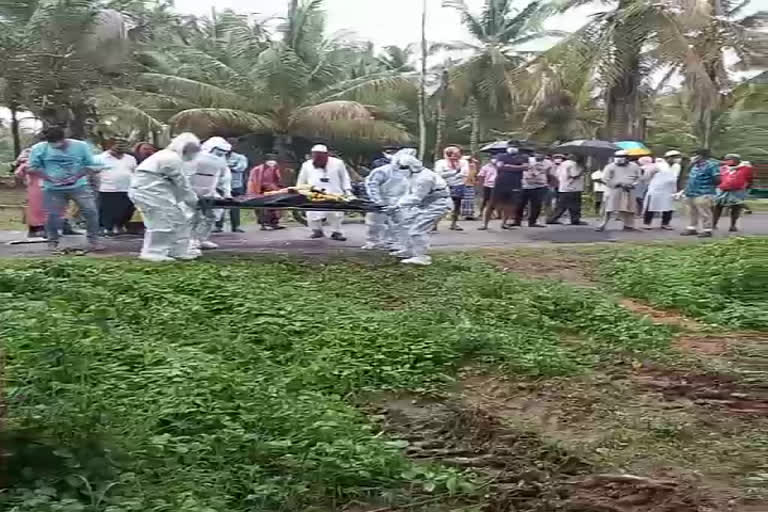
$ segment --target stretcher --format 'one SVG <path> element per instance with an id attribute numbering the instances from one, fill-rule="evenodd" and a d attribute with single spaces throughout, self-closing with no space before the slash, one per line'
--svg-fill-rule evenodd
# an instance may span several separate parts
<path id="1" fill-rule="evenodd" d="M 238 208 L 255 209 L 286 210 L 315 211 L 337 211 L 367 213 L 380 211 L 381 207 L 368 200 L 356 198 L 343 201 L 313 201 L 302 194 L 289 192 L 269 195 L 255 196 L 243 196 L 231 199 L 202 200 L 199 207 L 218 209 L 234 209 Z"/>

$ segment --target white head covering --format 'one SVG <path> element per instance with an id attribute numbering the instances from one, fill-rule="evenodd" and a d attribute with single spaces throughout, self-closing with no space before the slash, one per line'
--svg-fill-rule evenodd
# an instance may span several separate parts
<path id="1" fill-rule="evenodd" d="M 676 150 L 672 150 L 665 153 L 665 158 L 668 158 L 681 156 L 681 152 Z"/>
<path id="2" fill-rule="evenodd" d="M 204 142 L 201 147 L 202 152 L 211 153 L 215 149 L 219 149 L 228 152 L 232 150 L 231 144 L 227 142 L 224 138 L 220 137 L 211 137 Z"/>
<path id="3" fill-rule="evenodd" d="M 320 144 L 316 144 L 318 145 L 313 146 L 311 150 L 311 152 L 324 153 L 328 153 L 328 149 L 326 145 Z"/>
<path id="4" fill-rule="evenodd" d="M 189 145 L 196 145 L 199 149 L 200 143 L 198 137 L 193 134 L 188 132 L 184 132 L 175 137 L 169 144 L 165 149 L 172 151 L 176 153 L 180 156 L 182 156 L 184 149 Z"/>
<path id="5" fill-rule="evenodd" d="M 507 153 L 510 154 L 517 154 L 519 153 L 519 149 L 515 147 L 510 147 L 507 149 Z"/>
<path id="6" fill-rule="evenodd" d="M 420 172 L 423 168 L 423 163 L 419 159 L 414 156 L 405 154 L 401 156 L 398 160 L 398 164 L 402 167 L 409 167 L 411 170 L 411 172 Z"/>
<path id="7" fill-rule="evenodd" d="M 398 166 L 402 165 L 404 166 L 409 164 L 400 163 L 404 160 L 409 157 L 415 158 L 417 154 L 417 149 L 413 148 L 404 148 L 400 150 L 393 156 L 391 161 L 393 165 Z"/>

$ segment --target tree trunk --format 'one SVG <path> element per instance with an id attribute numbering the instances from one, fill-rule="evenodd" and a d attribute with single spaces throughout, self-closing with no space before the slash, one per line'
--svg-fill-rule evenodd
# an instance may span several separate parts
<path id="1" fill-rule="evenodd" d="M 472 156 L 476 156 L 479 152 L 480 124 L 480 114 L 478 102 L 473 96 L 470 100 L 471 118 L 470 153 L 471 151 Z"/>
<path id="2" fill-rule="evenodd" d="M 621 63 L 616 63 L 623 70 L 622 74 L 608 89 L 606 93 L 606 118 L 604 127 L 603 136 L 609 140 L 635 140 L 642 139 L 642 107 L 639 87 L 642 77 L 640 65 L 640 55 L 641 47 L 635 37 L 629 38 L 624 34 L 621 24 L 615 31 L 616 59 L 621 59 Z M 618 10 L 628 9 L 634 0 L 620 0 Z M 629 25 L 637 20 L 630 19 L 623 22 Z"/>
<path id="3" fill-rule="evenodd" d="M 86 129 L 88 114 L 89 114 L 87 105 L 79 102 L 76 104 L 71 105 L 72 118 L 69 127 L 69 136 L 74 139 L 81 140 L 85 140 L 87 137 L 87 127 Z"/>
<path id="4" fill-rule="evenodd" d="M 441 84 L 438 93 L 438 100 L 436 122 L 436 132 L 434 158 L 437 159 L 442 150 L 446 119 L 446 106 L 448 98 L 449 78 L 449 73 L 447 70 L 443 70 L 441 77 Z"/>
<path id="5" fill-rule="evenodd" d="M 20 131 L 18 117 L 18 106 L 14 100 L 9 103 L 9 108 L 11 116 L 11 130 L 13 145 L 14 158 L 18 157 L 22 150 L 21 146 Z"/>
<path id="6" fill-rule="evenodd" d="M 427 9 L 427 1 L 423 0 L 422 5 L 421 36 L 421 71 L 419 97 L 419 159 L 424 161 L 426 150 L 427 137 L 426 118 L 426 90 L 427 68 L 427 55 L 428 51 L 427 46 L 426 31 Z"/>
<path id="7" fill-rule="evenodd" d="M 607 92 L 606 105 L 606 119 L 604 133 L 604 137 L 610 140 L 636 140 L 643 138 L 641 122 L 642 112 L 641 101 L 638 86 L 640 81 L 639 58 L 633 58 L 633 62 L 630 68 Z"/>

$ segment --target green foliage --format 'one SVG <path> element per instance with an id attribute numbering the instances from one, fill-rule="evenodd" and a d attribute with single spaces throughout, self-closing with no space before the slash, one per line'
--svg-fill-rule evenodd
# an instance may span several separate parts
<path id="1" fill-rule="evenodd" d="M 602 278 L 624 295 L 640 298 L 660 307 L 675 309 L 712 323 L 734 328 L 768 329 L 768 275 L 766 271 L 768 260 L 768 238 L 734 238 L 709 244 L 682 247 L 638 248 L 620 251 L 604 260 Z"/>
<path id="2" fill-rule="evenodd" d="M 67 260 L 9 263 L 0 273 L 0 334 L 5 344 L 9 436 L 2 442 L 10 463 L 11 489 L 0 496 L 4 509 L 18 512 L 79 511 L 130 512 L 153 511 L 290 510 L 392 492 L 448 492 L 469 488 L 467 479 L 453 470 L 414 465 L 399 453 L 405 442 L 381 438 L 350 400 L 360 393 L 378 390 L 437 390 L 452 380 L 453 371 L 471 359 L 497 364 L 510 372 L 534 376 L 561 375 L 583 371 L 596 364 L 636 353 L 663 350 L 669 341 L 667 330 L 638 319 L 597 292 L 545 281 L 528 282 L 469 258 L 453 257 L 429 269 L 264 262 L 183 265 L 160 267 L 130 262 Z"/>

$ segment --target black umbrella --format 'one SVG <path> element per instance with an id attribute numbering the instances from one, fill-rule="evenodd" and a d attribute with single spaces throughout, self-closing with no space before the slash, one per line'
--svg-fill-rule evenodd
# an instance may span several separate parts
<path id="1" fill-rule="evenodd" d="M 602 158 L 606 158 L 611 156 L 620 149 L 617 145 L 609 141 L 595 140 L 576 140 L 554 147 L 555 151 L 563 153 L 571 153 L 583 156 L 590 156 Z"/>
<path id="2" fill-rule="evenodd" d="M 508 141 L 498 141 L 486 145 L 481 148 L 479 152 L 488 153 L 494 153 L 505 152 L 510 147 Z"/>
<path id="3" fill-rule="evenodd" d="M 480 149 L 480 152 L 489 153 L 495 153 L 506 152 L 508 148 L 512 147 L 519 148 L 535 147 L 537 144 L 531 141 L 525 140 L 505 140 L 503 141 L 497 141 L 486 145 Z"/>

